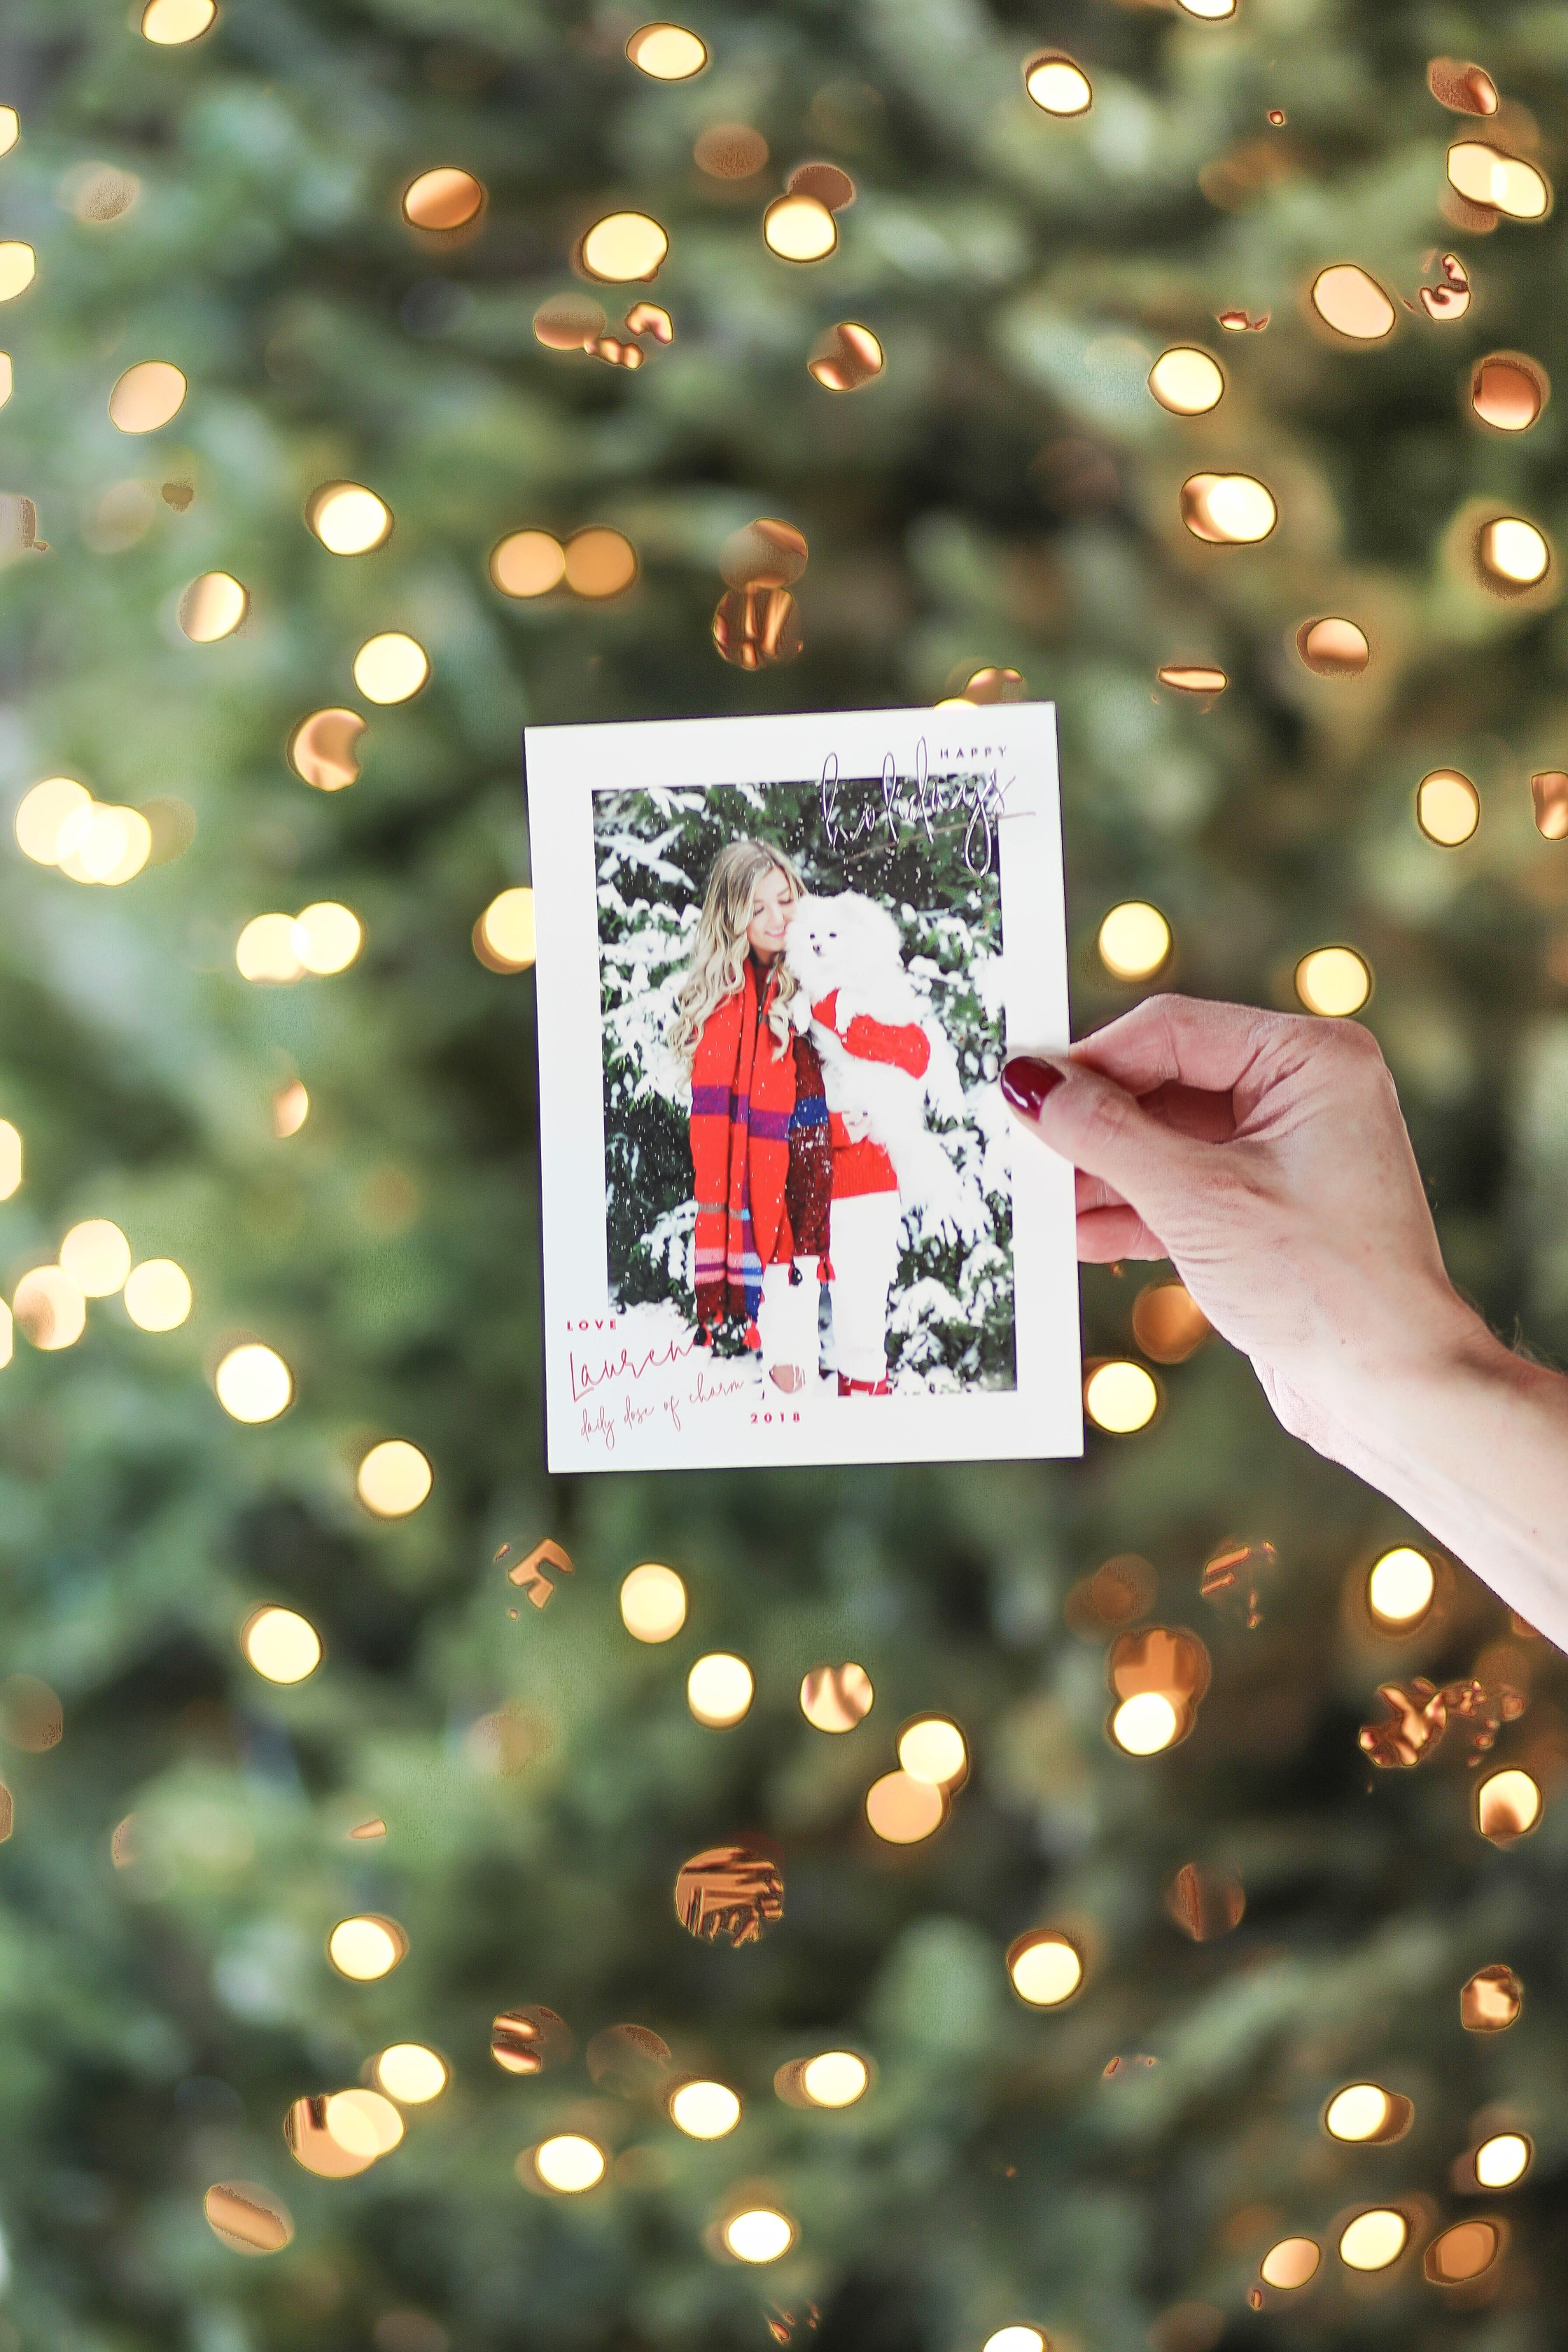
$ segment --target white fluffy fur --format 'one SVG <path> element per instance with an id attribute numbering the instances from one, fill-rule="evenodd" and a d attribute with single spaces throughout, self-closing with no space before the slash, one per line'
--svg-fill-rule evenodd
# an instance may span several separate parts
<path id="1" fill-rule="evenodd" d="M 807 896 L 799 901 L 789 926 L 784 959 L 801 984 L 799 1019 L 808 1028 L 821 1057 L 828 1107 L 842 1117 L 852 1138 L 868 1135 L 889 1151 L 904 1209 L 948 1213 L 953 1203 L 957 1181 L 952 1161 L 925 1125 L 925 1097 L 947 1049 L 927 1021 L 925 1009 L 902 966 L 899 929 L 890 913 L 858 893 L 846 892 L 831 897 Z M 847 1053 L 834 1032 L 809 1017 L 809 1008 L 837 989 L 837 1024 L 844 1030 L 858 1013 L 889 1025 L 920 1024 L 933 1045 L 933 1064 L 923 1081 L 891 1065 L 869 1062 Z"/>

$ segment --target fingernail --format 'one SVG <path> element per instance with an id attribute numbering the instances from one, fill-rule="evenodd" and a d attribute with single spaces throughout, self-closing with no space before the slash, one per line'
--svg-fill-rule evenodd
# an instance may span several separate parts
<path id="1" fill-rule="evenodd" d="M 1012 1107 L 1030 1118 L 1037 1117 L 1046 1098 L 1061 1081 L 1064 1073 L 1034 1057 L 1019 1056 L 1006 1061 L 1002 1071 L 1000 1083 L 1005 1098 Z"/>

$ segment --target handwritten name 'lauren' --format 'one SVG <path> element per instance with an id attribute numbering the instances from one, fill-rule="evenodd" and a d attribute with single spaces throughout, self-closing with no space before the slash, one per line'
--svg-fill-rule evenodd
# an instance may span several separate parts
<path id="1" fill-rule="evenodd" d="M 989 873 L 994 855 L 994 824 L 1005 812 L 1011 775 L 1004 781 L 999 765 L 1006 748 L 987 746 L 978 755 L 981 764 L 949 772 L 931 773 L 925 738 L 917 744 L 913 775 L 900 777 L 893 753 L 886 753 L 879 780 L 847 780 L 840 777 L 837 754 L 826 755 L 818 789 L 825 830 L 830 846 L 842 851 L 885 831 L 890 848 L 897 849 L 905 832 L 918 832 L 933 842 L 938 820 L 954 811 L 967 816 L 963 843 L 964 866 L 974 875 Z"/>

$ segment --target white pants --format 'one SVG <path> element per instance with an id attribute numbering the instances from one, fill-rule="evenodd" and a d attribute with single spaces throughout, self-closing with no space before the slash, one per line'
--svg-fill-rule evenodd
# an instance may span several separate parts
<path id="1" fill-rule="evenodd" d="M 896 1190 L 834 1199 L 831 1210 L 832 1310 L 835 1359 L 838 1373 L 847 1379 L 875 1383 L 887 1376 L 886 1339 L 889 1294 L 898 1272 L 900 1251 L 901 1203 Z"/>
<path id="2" fill-rule="evenodd" d="M 763 1269 L 762 1296 L 756 1318 L 761 1339 L 764 1380 L 774 1367 L 795 1366 L 802 1375 L 804 1387 L 815 1392 L 818 1376 L 818 1308 L 820 1286 L 817 1277 L 816 1255 L 796 1258 L 794 1265 L 803 1278 L 792 1286 L 790 1262 L 776 1263 Z"/>

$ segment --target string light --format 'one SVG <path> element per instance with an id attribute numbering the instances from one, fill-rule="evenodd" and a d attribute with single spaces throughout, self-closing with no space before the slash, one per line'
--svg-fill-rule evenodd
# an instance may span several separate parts
<path id="1" fill-rule="evenodd" d="M 1171 1699 L 1162 1692 L 1148 1691 L 1138 1693 L 1122 1701 L 1113 1713 L 1110 1728 L 1114 1742 L 1127 1753 L 1140 1758 L 1160 1753 L 1176 1742 L 1181 1731 L 1181 1717 Z"/>
<path id="2" fill-rule="evenodd" d="M 1479 794 L 1470 780 L 1456 770 L 1439 769 L 1429 772 L 1416 787 L 1415 812 L 1418 828 L 1428 840 L 1442 847 L 1457 847 L 1471 838 L 1479 826 L 1481 813 Z"/>
<path id="3" fill-rule="evenodd" d="M 1280 2240 L 1266 2252 L 1260 2264 L 1260 2276 L 1267 2284 L 1281 2291 L 1296 2291 L 1310 2283 L 1321 2266 L 1321 2252 L 1317 2242 L 1309 2237 L 1296 2236 Z"/>
<path id="4" fill-rule="evenodd" d="M 434 2050 L 416 2042 L 399 2042 L 382 2051 L 373 2064 L 373 2076 L 379 2089 L 402 2105 L 425 2105 L 438 2097 L 445 2091 L 450 2075 L 445 2062 Z"/>
<path id="5" fill-rule="evenodd" d="M 591 526 L 574 533 L 565 543 L 563 552 L 563 573 L 568 589 L 585 599 L 599 601 L 620 594 L 633 583 L 637 574 L 637 560 L 634 549 L 623 534 L 605 527 Z"/>
<path id="6" fill-rule="evenodd" d="M 825 388 L 835 393 L 853 392 L 878 379 L 886 366 L 883 345 L 868 327 L 855 321 L 841 321 L 826 330 L 814 344 L 806 362 L 809 374 Z"/>
<path id="7" fill-rule="evenodd" d="M 128 1317 L 138 1328 L 152 1333 L 163 1333 L 180 1327 L 188 1319 L 194 1303 L 192 1285 L 183 1267 L 170 1258 L 147 1259 L 132 1268 L 124 1285 L 123 1301 Z"/>
<path id="8" fill-rule="evenodd" d="M 520 599 L 531 599 L 544 594 L 561 583 L 565 574 L 565 551 L 554 535 L 539 530 L 524 530 L 509 534 L 493 549 L 489 561 L 489 573 L 494 585 L 505 595 Z"/>
<path id="9" fill-rule="evenodd" d="M 1515 1767 L 1491 1774 L 1478 1786 L 1476 1801 L 1477 1822 L 1481 1834 L 1496 1843 L 1506 1843 L 1529 1833 L 1539 1822 L 1543 1806 L 1542 1791 L 1532 1775 Z"/>
<path id="10" fill-rule="evenodd" d="M 1372 2209 L 1355 2217 L 1341 2234 L 1338 2249 L 1342 2261 L 1350 2268 L 1367 2273 L 1390 2267 L 1405 2250 L 1410 2231 L 1405 2215 L 1394 2209 Z"/>
<path id="11" fill-rule="evenodd" d="M 321 1663 L 323 1648 L 319 1635 L 309 1621 L 297 1612 L 279 1606 L 268 1605 L 253 1612 L 241 1629 L 240 1646 L 249 1664 L 264 1679 L 280 1685 L 292 1685 L 307 1679 Z"/>
<path id="12" fill-rule="evenodd" d="M 354 683 L 367 700 L 378 705 L 394 705 L 408 700 L 420 691 L 431 676 L 431 666 L 425 649 L 412 637 L 401 632 L 387 632 L 369 638 L 361 647 L 353 661 Z"/>
<path id="13" fill-rule="evenodd" d="M 1121 1435 L 1134 1433 L 1150 1424 L 1160 1404 L 1160 1388 L 1152 1374 L 1143 1367 L 1130 1360 L 1116 1360 L 1091 1370 L 1084 1384 L 1084 1408 L 1096 1426 L 1108 1433 Z"/>
<path id="14" fill-rule="evenodd" d="M 1357 265 L 1343 262 L 1321 270 L 1312 281 L 1309 295 L 1312 308 L 1329 327 L 1346 339 L 1363 341 L 1379 341 L 1393 333 L 1397 317 L 1394 303 L 1375 279 Z"/>
<path id="15" fill-rule="evenodd" d="M 798 1697 L 802 1713 L 815 1728 L 836 1736 L 852 1731 L 869 1711 L 874 1702 L 874 1688 L 864 1668 L 851 1661 L 840 1665 L 821 1665 L 812 1668 L 803 1679 Z"/>
<path id="16" fill-rule="evenodd" d="M 1533 2152 L 1531 2141 L 1521 2134 L 1510 2132 L 1491 2136 L 1477 2148 L 1474 2159 L 1475 2179 L 1479 2186 L 1493 2189 L 1511 2187 L 1523 2178 L 1531 2164 Z"/>
<path id="17" fill-rule="evenodd" d="M 536 957 L 533 889 L 526 886 L 515 886 L 500 892 L 483 911 L 475 926 L 473 942 L 477 957 L 494 971 L 513 972 L 531 968 Z"/>
<path id="18" fill-rule="evenodd" d="M 1163 965 L 1172 951 L 1173 937 L 1169 922 L 1157 908 L 1145 902 L 1130 900 L 1112 908 L 1101 920 L 1096 942 L 1102 964 L 1114 978 L 1127 982 L 1151 978 Z"/>
<path id="19" fill-rule="evenodd" d="M 1055 2008 L 1070 2000 L 1082 1985 L 1085 1971 L 1082 1955 L 1072 1940 L 1059 1930 L 1041 1929 L 1029 1932 L 1016 1939 L 1006 1954 L 1007 1973 L 1017 1997 L 1030 2007 Z"/>
<path id="20" fill-rule="evenodd" d="M 222 1359 L 215 1375 L 215 1390 L 221 1406 L 232 1418 L 245 1424 L 259 1424 L 277 1419 L 293 1401 L 293 1377 L 282 1358 L 264 1344 L 247 1341 L 231 1349 Z"/>
<path id="21" fill-rule="evenodd" d="M 252 2256 L 279 2252 L 291 2242 L 295 2231 L 292 2218 L 279 2199 L 253 2182 L 216 2182 L 206 2190 L 203 2202 L 204 2214 L 216 2237 L 231 2249 Z"/>
<path id="22" fill-rule="evenodd" d="M 77 1343 L 85 1329 L 87 1318 L 86 1300 L 78 1286 L 58 1264 L 30 1269 L 16 1284 L 10 1307 L 14 1321 L 32 1345 L 45 1352 L 57 1352 Z"/>
<path id="23" fill-rule="evenodd" d="M 858 2102 L 869 2086 L 870 2074 L 865 2061 L 855 2053 L 838 2051 L 822 2053 L 799 2066 L 800 2091 L 810 2105 L 836 2111 Z"/>
<path id="24" fill-rule="evenodd" d="M 900 1769 L 911 1779 L 950 1790 L 963 1782 L 968 1772 L 969 1759 L 965 1740 L 958 1725 L 943 1716 L 926 1716 L 915 1718 L 900 1734 L 897 1751 Z"/>
<path id="25" fill-rule="evenodd" d="M 642 213 L 628 211 L 605 215 L 589 228 L 583 239 L 579 252 L 583 267 L 591 276 L 612 284 L 652 280 L 668 253 L 668 235 L 658 221 Z"/>
<path id="26" fill-rule="evenodd" d="M 13 364 L 9 354 L 0 352 L 0 407 L 4 407 L 11 397 L 14 388 L 14 373 Z"/>
<path id="27" fill-rule="evenodd" d="M 14 821 L 15 838 L 26 856 L 36 862 L 48 866 L 58 864 L 60 837 L 68 823 L 90 808 L 93 797 L 79 782 L 64 776 L 48 778 L 28 790 L 18 805 Z"/>
<path id="28" fill-rule="evenodd" d="M 405 189 L 402 201 L 403 216 L 415 227 L 439 232 L 451 232 L 470 223 L 483 208 L 486 193 L 482 184 L 470 173 L 457 167 L 436 167 L 417 176 Z"/>
<path id="29" fill-rule="evenodd" d="M 1466 2284 L 1485 2273 L 1496 2262 L 1502 2247 L 1502 2231 L 1498 2224 L 1484 2220 L 1457 2223 L 1441 2233 L 1426 2249 L 1423 2267 L 1428 2281 L 1440 2285 Z"/>
<path id="30" fill-rule="evenodd" d="M 365 731 L 365 721 L 357 712 L 336 707 L 313 712 L 296 725 L 289 739 L 285 753 L 289 765 L 301 781 L 321 791 L 338 791 L 354 782 L 361 773 L 357 747 Z"/>
<path id="31" fill-rule="evenodd" d="M 1470 404 L 1475 416 L 1495 431 L 1511 434 L 1527 430 L 1537 422 L 1550 395 L 1549 379 L 1539 363 L 1519 352 L 1495 352 L 1477 362 L 1470 382 Z"/>
<path id="32" fill-rule="evenodd" d="M 377 2091 L 358 2087 L 328 2095 L 324 2120 L 329 2135 L 352 2155 L 369 2158 L 373 2161 L 395 2148 L 404 2137 L 405 2125 L 395 2106 Z"/>
<path id="33" fill-rule="evenodd" d="M 249 610 L 249 593 L 239 582 L 225 572 L 211 572 L 199 576 L 184 593 L 177 607 L 177 623 L 183 633 L 195 644 L 208 644 L 223 640 L 240 627 Z"/>
<path id="34" fill-rule="evenodd" d="M 10 1122 L 0 1118 L 0 1201 L 9 1200 L 21 1186 L 24 1171 L 24 1148 L 20 1131 Z"/>
<path id="35" fill-rule="evenodd" d="M 0 106 L 0 156 L 9 153 L 16 145 L 20 134 L 20 121 L 16 110 L 9 106 Z"/>
<path id="36" fill-rule="evenodd" d="M 274 1135 L 279 1139 L 287 1139 L 301 1130 L 310 1114 L 311 1097 L 301 1081 L 294 1080 L 277 1090 L 272 1098 Z"/>
<path id="37" fill-rule="evenodd" d="M 1466 2031 L 1477 2033 L 1490 2033 L 1504 2031 L 1516 2022 L 1523 2006 L 1523 1985 L 1512 1969 L 1496 1963 L 1476 1971 L 1460 1990 L 1461 2023 Z"/>
<path id="38" fill-rule="evenodd" d="M 406 1440 L 394 1439 L 376 1444 L 363 1458 L 356 1475 L 356 1490 L 360 1499 L 375 1516 L 386 1518 L 406 1517 L 420 1507 L 432 1490 L 434 1475 L 429 1460 L 418 1447 Z"/>
<path id="39" fill-rule="evenodd" d="M 741 2101 L 732 2090 L 717 2081 L 691 2079 L 677 2087 L 668 2100 L 668 2112 L 677 2127 L 689 2137 L 703 2141 L 725 2137 L 738 2126 L 742 2111 Z"/>
<path id="40" fill-rule="evenodd" d="M 345 480 L 321 485 L 308 500 L 305 511 L 306 524 L 329 552 L 351 557 L 371 551 L 384 544 L 394 528 L 394 515 L 384 502 L 369 488 Z"/>
<path id="41" fill-rule="evenodd" d="M 981 2352 L 1050 2352 L 1048 2340 L 1040 2329 L 1023 2324 L 1013 2324 L 996 2330 L 985 2339 Z"/>
<path id="42" fill-rule="evenodd" d="M 1224 475 L 1205 472 L 1192 475 L 1183 486 L 1180 503 L 1183 521 L 1193 535 L 1210 543 L 1234 545 L 1257 543 L 1268 536 L 1278 523 L 1276 500 L 1263 483 L 1253 477 L 1240 474 Z"/>
<path id="43" fill-rule="evenodd" d="M 141 19 L 140 31 L 149 42 L 161 46 L 181 46 L 199 38 L 209 30 L 217 18 L 217 0 L 148 0 Z"/>
<path id="44" fill-rule="evenodd" d="M 1331 2097 L 1323 2114 L 1323 2128 L 1328 2136 L 1342 2142 L 1360 2144 L 1382 2143 L 1402 2136 L 1414 2115 L 1411 2103 L 1370 2082 L 1348 2084 Z"/>
<path id="45" fill-rule="evenodd" d="M 37 262 L 34 248 L 24 241 L 11 240 L 0 242 L 0 302 L 16 299 L 32 284 L 37 273 Z"/>
<path id="46" fill-rule="evenodd" d="M 711 1728 L 729 1728 L 742 1720 L 752 1706 L 755 1686 L 752 1670 L 742 1659 L 731 1654 L 716 1653 L 700 1657 L 692 1666 L 687 1678 L 688 1708 L 698 1722 Z"/>
<path id="47" fill-rule="evenodd" d="M 242 978 L 253 983 L 286 983 L 299 980 L 304 970 L 295 943 L 295 919 L 281 913 L 267 913 L 247 921 L 236 942 L 235 964 Z"/>
<path id="48" fill-rule="evenodd" d="M 735 2214 L 723 2225 L 722 2240 L 729 2252 L 739 2260 L 752 2264 L 764 2264 L 780 2259 L 793 2245 L 795 2233 L 793 2222 L 783 2212 L 770 2207 L 754 2207 Z"/>
<path id="49" fill-rule="evenodd" d="M 777 196 L 765 209 L 763 218 L 763 236 L 769 249 L 779 258 L 800 266 L 822 261 L 833 253 L 838 243 L 838 229 L 833 212 L 817 198 L 802 192 Z"/>
<path id="50" fill-rule="evenodd" d="M 1327 946 L 1311 951 L 1296 967 L 1295 984 L 1298 996 L 1306 1010 L 1324 1017 L 1343 1018 L 1357 1013 L 1368 1001 L 1372 989 L 1372 971 L 1363 958 L 1352 949 L 1341 946 Z"/>
<path id="51" fill-rule="evenodd" d="M 1023 68 L 1026 91 L 1037 109 L 1058 119 L 1080 116 L 1091 109 L 1093 94 L 1089 78 L 1072 59 L 1058 52 L 1045 52 L 1027 61 Z"/>
<path id="52" fill-rule="evenodd" d="M 121 1292 L 132 1267 L 131 1245 L 121 1230 L 110 1220 L 91 1219 L 71 1227 L 62 1241 L 58 1260 L 62 1269 L 87 1298 L 109 1297 Z"/>
<path id="53" fill-rule="evenodd" d="M 605 2151 L 593 2140 L 580 2134 L 563 2134 L 545 2139 L 533 2153 L 534 2169 L 543 2185 L 562 2194 L 582 2194 L 594 2188 L 604 2177 L 607 2166 Z"/>
<path id="54" fill-rule="evenodd" d="M 1219 364 L 1207 352 L 1198 347 L 1173 346 L 1162 353 L 1153 363 L 1148 378 L 1150 391 L 1159 404 L 1173 414 L 1188 417 L 1207 413 L 1218 404 L 1226 390 L 1226 379 Z"/>
<path id="55" fill-rule="evenodd" d="M 1369 640 L 1358 625 L 1341 616 L 1323 616 L 1302 624 L 1296 634 L 1297 649 L 1306 667 L 1318 676 L 1330 678 L 1342 678 L 1360 675 L 1366 668 L 1370 656 Z"/>
<path id="56" fill-rule="evenodd" d="M 348 968 L 358 957 L 363 941 L 363 927 L 351 910 L 336 902 L 317 902 L 304 908 L 294 922 L 292 939 L 294 952 L 303 970 L 319 976 L 334 975 Z"/>
<path id="57" fill-rule="evenodd" d="M 1474 205 L 1519 220 L 1531 221 L 1543 218 L 1552 202 L 1550 184 L 1540 172 L 1521 158 L 1506 154 L 1485 142 L 1460 142 L 1447 150 L 1447 174 L 1457 193 Z"/>
<path id="58" fill-rule="evenodd" d="M 330 1932 L 327 1946 L 329 1959 L 339 1973 L 353 1981 L 373 1981 L 381 1979 L 397 1966 L 407 1952 L 407 1937 L 395 1922 L 377 1915 L 358 1915 L 341 1921 Z"/>
<path id="59" fill-rule="evenodd" d="M 658 1563 L 644 1563 L 629 1572 L 620 1587 L 619 1606 L 624 1624 L 634 1638 L 649 1644 L 661 1643 L 673 1638 L 681 1629 L 687 1614 L 687 1591 L 681 1580 L 672 1569 Z"/>
<path id="60" fill-rule="evenodd" d="M 183 372 L 170 362 L 150 361 L 134 365 L 119 377 L 109 397 L 109 418 L 122 434 L 137 436 L 161 429 L 178 413 L 186 397 L 187 381 Z"/>
<path id="61" fill-rule="evenodd" d="M 684 26 L 660 22 L 646 25 L 630 35 L 624 51 L 630 62 L 650 79 L 670 82 L 689 79 L 702 71 L 709 62 L 709 49 L 700 37 Z"/>
<path id="62" fill-rule="evenodd" d="M 1552 551 L 1546 538 L 1535 525 L 1518 516 L 1501 516 L 1488 521 L 1481 528 L 1477 543 L 1477 557 L 1483 582 L 1509 593 L 1535 585 L 1545 577 L 1552 564 Z"/>
<path id="63" fill-rule="evenodd" d="M 1413 1632 L 1424 1621 L 1431 1607 L 1436 1590 L 1436 1574 L 1429 1558 L 1409 1546 L 1399 1546 L 1381 1555 L 1368 1573 L 1367 1598 L 1370 1613 L 1380 1627 L 1402 1633 Z"/>
<path id="64" fill-rule="evenodd" d="M 874 1833 L 885 1843 L 902 1845 L 919 1843 L 933 1834 L 947 1819 L 950 1800 L 945 1790 L 900 1769 L 879 1778 L 868 1790 L 865 1802 L 866 1818 Z"/>

